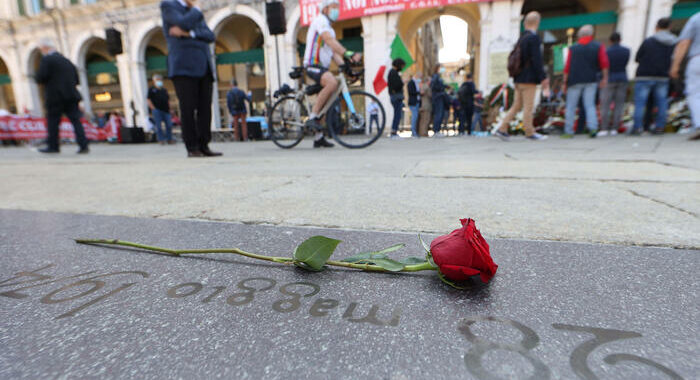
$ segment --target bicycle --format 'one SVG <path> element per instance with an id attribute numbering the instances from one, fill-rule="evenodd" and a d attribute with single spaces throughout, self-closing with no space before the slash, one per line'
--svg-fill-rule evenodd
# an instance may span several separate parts
<path id="1" fill-rule="evenodd" d="M 331 137 L 344 147 L 354 149 L 367 147 L 375 142 L 383 133 L 386 121 L 385 110 L 376 96 L 360 90 L 350 90 L 348 86 L 360 79 L 365 70 L 353 71 L 351 62 L 345 58 L 345 64 L 340 66 L 340 71 L 337 77 L 339 85 L 335 93 L 330 97 L 320 113 L 320 117 L 326 116 L 326 128 L 329 132 Z M 304 67 L 293 67 L 293 71 L 289 73 L 289 77 L 298 81 L 298 90 L 293 90 L 286 85 L 286 90 L 278 90 L 277 96 L 283 96 L 273 105 L 268 118 L 268 125 L 271 140 L 280 148 L 291 149 L 300 143 L 307 134 L 314 133 L 306 125 L 311 105 L 309 98 L 321 91 L 322 86 L 317 83 L 309 85 L 304 82 Z M 375 101 L 378 109 L 376 113 L 369 113 L 368 106 Z"/>

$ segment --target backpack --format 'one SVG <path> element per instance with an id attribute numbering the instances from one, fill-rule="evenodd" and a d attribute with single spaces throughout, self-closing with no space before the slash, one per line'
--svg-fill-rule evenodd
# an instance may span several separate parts
<path id="1" fill-rule="evenodd" d="M 514 78 L 519 75 L 522 71 L 523 67 L 522 62 L 522 57 L 521 44 L 523 40 L 526 35 L 524 33 L 519 39 L 510 53 L 508 57 L 507 68 L 509 76 Z"/>

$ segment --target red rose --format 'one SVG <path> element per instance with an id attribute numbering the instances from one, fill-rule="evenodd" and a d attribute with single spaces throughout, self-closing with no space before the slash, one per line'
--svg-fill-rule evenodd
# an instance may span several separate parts
<path id="1" fill-rule="evenodd" d="M 473 219 L 461 219 L 462 228 L 454 230 L 448 235 L 441 236 L 433 240 L 430 247 L 432 257 L 440 272 L 447 278 L 454 281 L 463 281 L 474 275 L 479 275 L 484 283 L 488 282 L 495 274 L 498 267 L 491 258 L 489 246 L 476 227 Z"/>

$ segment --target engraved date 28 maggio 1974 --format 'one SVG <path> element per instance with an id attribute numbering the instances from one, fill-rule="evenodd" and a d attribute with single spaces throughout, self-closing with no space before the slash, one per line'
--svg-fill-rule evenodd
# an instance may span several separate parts
<path id="1" fill-rule="evenodd" d="M 52 285 L 63 285 L 43 295 L 38 301 L 42 304 L 55 304 L 82 299 L 82 303 L 59 315 L 55 319 L 73 317 L 89 308 L 134 286 L 141 280 L 150 276 L 146 271 L 121 271 L 99 274 L 95 270 L 59 278 L 42 272 L 56 265 L 50 264 L 34 270 L 16 272 L 13 277 L 0 282 L 0 296 L 15 299 L 27 298 L 31 289 Z M 528 326 L 510 319 L 491 316 L 473 316 L 459 320 L 457 330 L 471 344 L 464 356 L 465 365 L 471 375 L 481 380 L 501 379 L 483 366 L 483 358 L 489 351 L 498 350 L 509 351 L 522 357 L 532 365 L 527 379 L 551 379 L 551 372 L 548 366 L 534 355 L 532 350 L 539 345 L 540 340 L 536 332 Z M 243 306 L 253 302 L 257 293 L 273 290 L 278 285 L 275 279 L 264 277 L 252 277 L 238 281 L 232 293 L 226 292 L 227 286 L 207 286 L 199 282 L 188 282 L 168 287 L 165 296 L 172 299 L 192 298 L 195 302 L 208 303 L 218 299 L 234 307 Z M 593 337 L 575 347 L 570 356 L 569 363 L 575 375 L 583 380 L 595 380 L 599 378 L 588 364 L 588 357 L 596 348 L 614 341 L 643 337 L 638 332 L 554 323 L 552 328 L 562 331 L 588 334 Z M 282 297 L 272 303 L 272 310 L 279 313 L 294 312 L 302 307 L 302 300 L 319 294 L 321 287 L 313 282 L 300 281 L 283 284 L 277 288 Z M 360 316 L 362 307 L 358 302 L 350 302 L 341 317 L 348 322 L 359 323 L 363 322 L 378 326 L 397 327 L 400 321 L 401 309 L 393 309 L 390 318 L 379 318 L 379 306 L 372 304 L 365 316 Z M 523 339 L 515 343 L 496 342 L 476 335 L 473 331 L 473 326 L 478 323 L 499 323 L 518 330 Z M 603 358 L 604 363 L 613 365 L 622 362 L 633 362 L 653 368 L 655 373 L 675 380 L 684 379 L 677 372 L 655 361 L 638 355 L 622 353 L 612 353 Z M 308 308 L 308 313 L 313 317 L 324 317 L 340 306 L 342 301 L 330 298 L 317 298 Z M 119 282 L 117 286 L 106 286 L 110 280 Z"/>

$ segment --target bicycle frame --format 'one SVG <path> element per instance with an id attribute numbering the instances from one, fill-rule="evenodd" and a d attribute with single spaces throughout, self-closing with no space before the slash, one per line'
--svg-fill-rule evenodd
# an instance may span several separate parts
<path id="1" fill-rule="evenodd" d="M 342 72 L 336 77 L 339 82 L 338 88 L 327 101 L 319 114 L 319 117 L 323 117 L 327 112 L 338 97 L 342 94 L 343 97 L 350 111 L 354 115 L 356 115 L 356 110 L 354 105 L 350 96 L 349 90 L 345 76 Z M 311 111 L 312 107 L 308 97 L 302 88 L 297 94 L 297 99 L 301 100 L 302 97 L 305 105 L 307 110 Z"/>

